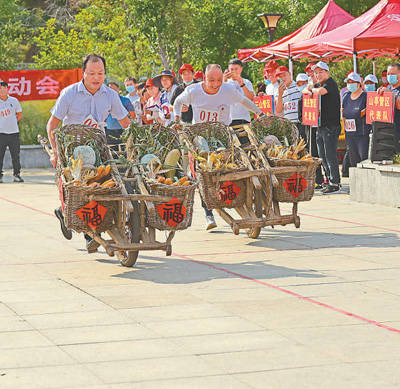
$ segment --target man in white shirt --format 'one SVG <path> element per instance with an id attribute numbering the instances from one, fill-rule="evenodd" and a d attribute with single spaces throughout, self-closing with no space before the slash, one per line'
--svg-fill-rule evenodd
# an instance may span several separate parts
<path id="1" fill-rule="evenodd" d="M 222 70 L 220 66 L 216 64 L 207 65 L 205 81 L 187 87 L 183 93 L 175 100 L 174 109 L 176 122 L 180 120 L 182 106 L 185 105 L 187 106 L 192 105 L 193 111 L 193 124 L 212 121 L 218 121 L 230 125 L 231 121 L 231 107 L 236 104 L 240 104 L 247 110 L 259 115 L 263 115 L 262 111 L 249 99 L 237 91 L 235 86 L 229 83 L 224 83 Z"/>
<path id="2" fill-rule="evenodd" d="M 243 70 L 243 65 L 241 60 L 237 59 L 231 59 L 228 64 L 228 69 L 224 73 L 224 82 L 228 82 L 234 86 L 238 92 L 246 97 L 253 102 L 254 94 L 254 90 L 251 81 L 241 77 L 241 74 Z M 239 103 L 237 103 L 231 106 L 231 126 L 234 126 L 249 123 L 251 119 L 250 118 L 250 112 Z"/>
<path id="3" fill-rule="evenodd" d="M 47 124 L 47 131 L 53 154 L 50 160 L 54 167 L 56 167 L 58 157 L 56 148 L 54 132 L 62 121 L 63 125 L 72 124 L 82 124 L 90 122 L 92 127 L 103 128 L 107 117 L 110 113 L 112 117 L 118 120 L 122 128 L 127 128 L 130 124 L 130 119 L 127 111 L 123 106 L 118 94 L 110 88 L 104 85 L 105 77 L 106 63 L 104 58 L 95 54 L 88 54 L 83 61 L 83 80 L 67 87 L 62 90 L 54 106 L 51 110 L 51 116 Z M 72 232 L 65 227 L 61 206 L 54 211 L 56 216 L 60 221 L 62 233 L 66 239 L 72 239 Z M 97 251 L 98 243 L 93 240 L 89 235 L 85 235 L 87 249 L 89 253 Z"/>
<path id="4" fill-rule="evenodd" d="M 255 113 L 260 116 L 263 116 L 262 111 L 249 99 L 237 91 L 235 86 L 229 83 L 223 83 L 223 73 L 221 67 L 215 63 L 207 66 L 205 74 L 205 81 L 187 87 L 183 93 L 176 98 L 174 105 L 175 121 L 180 122 L 182 106 L 187 106 L 191 105 L 193 110 L 193 124 L 212 121 L 217 122 L 222 122 L 229 125 L 231 121 L 231 106 L 235 104 L 241 104 L 248 110 Z M 207 209 L 204 203 L 202 204 L 206 214 L 206 229 L 208 230 L 216 227 L 215 220 L 212 211 Z"/>
<path id="5" fill-rule="evenodd" d="M 13 168 L 14 182 L 24 182 L 20 175 L 20 171 L 21 167 L 20 162 L 20 143 L 18 123 L 22 117 L 22 109 L 18 100 L 14 97 L 8 95 L 8 83 L 4 81 L 0 81 L 0 183 L 3 183 L 3 173 L 2 169 L 5 152 L 8 146 L 11 155 Z"/>
<path id="6" fill-rule="evenodd" d="M 276 106 L 276 113 L 281 116 L 289 120 L 294 123 L 298 123 L 298 105 L 299 101 L 302 96 L 300 91 L 297 86 L 296 82 L 294 82 L 290 72 L 288 68 L 284 66 L 280 66 L 275 72 L 276 76 L 280 81 L 280 86 L 279 84 L 278 90 L 275 96 Z"/>

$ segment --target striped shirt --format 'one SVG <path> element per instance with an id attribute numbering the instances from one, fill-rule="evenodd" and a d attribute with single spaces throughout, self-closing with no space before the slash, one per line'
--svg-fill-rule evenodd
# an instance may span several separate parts
<path id="1" fill-rule="evenodd" d="M 298 103 L 302 95 L 298 88 L 296 83 L 293 80 L 289 87 L 287 87 L 283 94 L 282 98 L 283 102 L 283 117 L 293 122 L 298 122 Z M 275 95 L 276 102 L 278 100 L 278 96 L 279 92 L 277 91 Z"/>

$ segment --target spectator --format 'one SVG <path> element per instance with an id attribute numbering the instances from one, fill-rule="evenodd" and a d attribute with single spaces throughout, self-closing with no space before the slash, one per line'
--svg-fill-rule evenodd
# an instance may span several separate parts
<path id="1" fill-rule="evenodd" d="M 370 74 L 366 76 L 364 82 L 364 88 L 366 92 L 372 92 L 377 90 L 376 85 L 378 84 L 378 80 L 375 75 L 371 74 Z"/>
<path id="2" fill-rule="evenodd" d="M 109 114 L 106 120 L 106 127 L 105 131 L 108 145 L 109 144 L 115 145 L 121 143 L 121 137 L 123 130 L 122 126 L 116 118 L 113 118 L 111 114 Z M 131 102 L 129 98 L 123 96 L 119 93 L 121 92 L 119 86 L 116 82 L 108 82 L 108 87 L 116 91 L 118 94 L 122 104 L 129 114 L 131 119 L 135 119 L 135 112 L 134 107 Z"/>
<path id="3" fill-rule="evenodd" d="M 129 77 L 124 80 L 125 89 L 126 89 L 128 93 L 126 96 L 130 101 L 132 104 L 134 108 L 135 113 L 135 117 L 131 117 L 133 118 L 135 123 L 140 124 L 141 122 L 142 111 L 141 109 L 140 98 L 137 92 L 138 84 L 135 78 L 133 77 Z"/>
<path id="4" fill-rule="evenodd" d="M 261 82 L 257 84 L 257 93 L 256 91 L 257 96 L 261 96 L 265 95 L 266 89 L 267 84 L 265 82 Z"/>
<path id="5" fill-rule="evenodd" d="M 276 106 L 276 113 L 280 115 L 294 123 L 298 124 L 298 104 L 301 94 L 296 84 L 293 80 L 290 72 L 288 68 L 284 66 L 279 66 L 276 71 L 275 74 L 279 81 L 279 86 L 275 96 Z M 299 134 L 305 139 L 305 132 Z M 298 126 L 300 132 L 300 126 Z M 302 129 L 304 130 L 304 126 Z"/>
<path id="6" fill-rule="evenodd" d="M 275 60 L 271 60 L 265 65 L 264 70 L 264 79 L 269 80 L 270 83 L 266 86 L 266 95 L 270 95 L 275 96 L 277 92 L 279 85 L 275 72 L 276 70 L 279 66 Z"/>
<path id="7" fill-rule="evenodd" d="M 155 122 L 161 123 L 160 115 L 161 113 L 161 103 L 160 101 L 161 97 L 160 88 L 153 83 L 153 79 L 148 79 L 145 85 L 146 91 L 145 93 L 148 97 L 145 104 L 144 111 L 146 115 L 146 120 L 145 124 L 152 124 Z"/>
<path id="8" fill-rule="evenodd" d="M 202 72 L 204 71 L 199 70 L 194 73 L 194 79 L 196 82 L 200 82 L 204 81 L 205 77 L 204 73 Z"/>
<path id="9" fill-rule="evenodd" d="M 2 171 L 5 152 L 8 146 L 11 155 L 13 170 L 14 182 L 24 182 L 20 175 L 21 166 L 20 163 L 20 142 L 18 122 L 22 119 L 22 109 L 18 100 L 14 97 L 8 95 L 8 83 L 4 81 L 0 81 L 0 183 L 3 183 L 3 171 Z"/>
<path id="10" fill-rule="evenodd" d="M 389 87 L 389 84 L 387 76 L 387 70 L 386 70 L 382 72 L 381 78 L 382 84 L 381 86 L 386 88 Z"/>
<path id="11" fill-rule="evenodd" d="M 305 74 L 306 73 L 309 79 L 309 85 L 315 85 L 317 82 L 313 68 L 315 65 L 315 63 L 310 63 L 306 66 L 305 70 Z"/>
<path id="12" fill-rule="evenodd" d="M 317 144 L 319 156 L 322 158 L 324 169 L 328 177 L 329 183 L 323 190 L 323 194 L 338 193 L 340 190 L 340 180 L 339 165 L 337 155 L 337 151 L 338 139 L 341 131 L 340 118 L 340 96 L 337 84 L 330 76 L 329 67 L 325 62 L 320 61 L 313 67 L 318 84 L 314 87 L 310 85 L 302 92 L 312 95 L 317 95 L 321 96 L 321 110 L 320 125 L 317 131 Z"/>
<path id="13" fill-rule="evenodd" d="M 254 90 L 251 81 L 242 77 L 243 65 L 241 60 L 237 59 L 231 59 L 228 64 L 228 69 L 224 73 L 224 81 L 234 86 L 238 93 L 246 97 L 250 100 L 254 100 Z M 235 126 L 250 123 L 250 114 L 248 110 L 240 103 L 236 103 L 231 106 L 231 121 L 230 126 Z"/>
<path id="14" fill-rule="evenodd" d="M 170 104 L 173 106 L 177 97 L 190 85 L 195 84 L 194 75 L 194 70 L 191 64 L 183 64 L 179 70 L 179 74 L 183 81 L 175 90 L 171 98 Z M 182 107 L 182 111 L 181 120 L 183 123 L 190 124 L 192 123 L 193 116 L 192 105 L 186 106 L 186 105 Z"/>
<path id="15" fill-rule="evenodd" d="M 160 115 L 160 119 L 163 125 L 167 125 L 174 121 L 174 116 L 173 111 L 171 105 L 171 98 L 173 93 L 177 87 L 177 84 L 175 79 L 175 75 L 172 71 L 168 70 L 163 70 L 160 75 L 153 78 L 154 85 L 163 90 L 160 99 L 161 110 Z"/>
<path id="16" fill-rule="evenodd" d="M 346 143 L 348 148 L 350 161 L 350 167 L 356 167 L 358 163 L 368 158 L 369 138 L 369 127 L 366 123 L 366 109 L 367 93 L 362 88 L 362 81 L 360 75 L 354 72 L 352 72 L 345 80 L 349 92 L 344 95 L 342 103 L 343 117 L 345 125 L 346 139 Z"/>
<path id="17" fill-rule="evenodd" d="M 304 73 L 299 73 L 296 78 L 296 84 L 300 92 L 302 92 L 307 86 L 309 81 L 309 77 Z"/>

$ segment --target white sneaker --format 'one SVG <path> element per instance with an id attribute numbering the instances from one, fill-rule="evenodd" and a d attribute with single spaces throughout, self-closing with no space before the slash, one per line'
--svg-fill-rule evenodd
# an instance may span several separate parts
<path id="1" fill-rule="evenodd" d="M 217 227 L 217 225 L 215 221 L 214 216 L 210 215 L 212 216 L 206 216 L 206 228 L 207 232 L 209 230 Z"/>

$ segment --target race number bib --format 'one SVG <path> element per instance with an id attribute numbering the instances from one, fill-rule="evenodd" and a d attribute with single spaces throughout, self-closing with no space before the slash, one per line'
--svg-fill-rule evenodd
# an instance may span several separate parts
<path id="1" fill-rule="evenodd" d="M 98 123 L 91 114 L 84 120 L 83 125 L 86 125 L 90 127 L 98 129 L 100 127 Z"/>
<path id="2" fill-rule="evenodd" d="M 348 132 L 356 132 L 356 126 L 355 119 L 346 119 L 345 122 L 345 131 Z"/>
<path id="3" fill-rule="evenodd" d="M 201 110 L 199 116 L 200 121 L 203 122 L 208 122 L 212 121 L 213 122 L 217 122 L 219 119 L 219 112 L 217 111 L 215 111 Z"/>
<path id="4" fill-rule="evenodd" d="M 298 109 L 298 101 L 291 101 L 284 104 L 284 112 L 287 113 L 296 113 Z"/>

